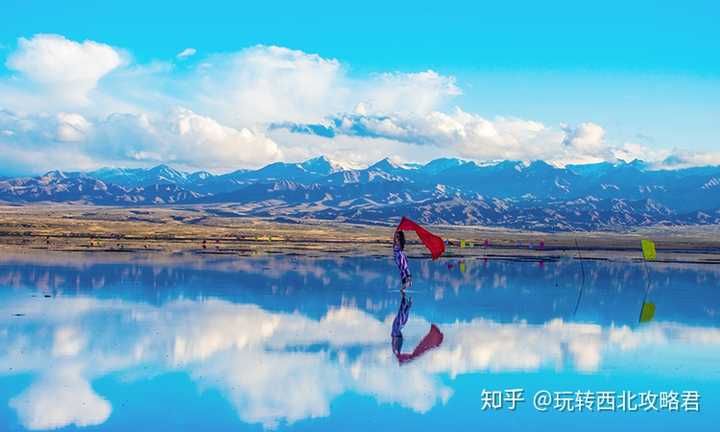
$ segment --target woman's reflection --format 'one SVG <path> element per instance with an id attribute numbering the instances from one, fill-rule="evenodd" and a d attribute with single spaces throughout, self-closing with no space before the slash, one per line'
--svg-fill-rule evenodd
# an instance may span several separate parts
<path id="1" fill-rule="evenodd" d="M 391 333 L 393 353 L 400 364 L 407 363 L 419 357 L 428 351 L 441 345 L 444 335 L 435 324 L 431 324 L 430 329 L 420 342 L 411 353 L 402 353 L 403 337 L 402 330 L 409 317 L 409 311 L 412 304 L 412 299 L 408 298 L 403 290 L 401 292 L 401 302 L 395 319 L 393 320 Z"/>
<path id="2" fill-rule="evenodd" d="M 392 328 L 391 332 L 393 353 L 400 359 L 401 352 L 403 341 L 402 329 L 407 322 L 409 315 L 409 310 L 412 304 L 412 299 L 407 297 L 403 289 L 401 292 L 401 300 L 399 308 L 395 318 L 392 324 Z"/>

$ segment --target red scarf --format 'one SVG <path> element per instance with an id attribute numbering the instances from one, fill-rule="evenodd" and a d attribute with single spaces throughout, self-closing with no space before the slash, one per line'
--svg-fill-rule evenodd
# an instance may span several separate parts
<path id="1" fill-rule="evenodd" d="M 433 234 L 415 222 L 403 216 L 396 230 L 407 231 L 415 231 L 420 239 L 431 253 L 433 261 L 444 253 L 445 249 L 444 242 L 442 238 Z"/>
<path id="2" fill-rule="evenodd" d="M 416 347 L 411 354 L 396 353 L 396 357 L 399 363 L 401 364 L 409 362 L 419 357 L 428 351 L 441 345 L 444 338 L 443 334 L 435 324 L 431 324 L 431 327 L 429 331 Z"/>

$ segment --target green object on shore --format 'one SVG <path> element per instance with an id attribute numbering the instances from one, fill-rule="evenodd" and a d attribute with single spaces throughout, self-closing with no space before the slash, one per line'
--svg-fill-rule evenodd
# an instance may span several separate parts
<path id="1" fill-rule="evenodd" d="M 656 258 L 656 250 L 654 241 L 644 239 L 641 241 L 643 254 L 643 258 L 648 261 L 655 260 Z"/>
<path id="2" fill-rule="evenodd" d="M 654 318 L 655 310 L 655 304 L 653 303 L 643 303 L 640 316 L 640 323 L 648 322 L 652 320 Z"/>

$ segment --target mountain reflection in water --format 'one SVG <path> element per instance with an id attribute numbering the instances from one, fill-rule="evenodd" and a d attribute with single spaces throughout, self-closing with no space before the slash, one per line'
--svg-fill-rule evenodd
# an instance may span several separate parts
<path id="1" fill-rule="evenodd" d="M 651 300 L 657 307 L 653 322 L 637 323 L 646 281 L 641 265 L 624 262 L 586 262 L 582 302 L 574 315 L 580 281 L 579 264 L 572 260 L 555 262 L 465 261 L 464 273 L 442 261 L 410 261 L 414 269 L 413 309 L 403 333 L 407 346 L 415 347 L 435 322 L 443 332 L 443 343 L 401 367 L 387 339 L 400 301 L 392 260 L 364 258 L 332 259 L 219 257 L 162 259 L 138 256 L 125 261 L 110 256 L 56 255 L 0 255 L 0 384 L 18 391 L 6 395 L 8 409 L 0 412 L 0 423 L 34 430 L 69 426 L 110 428 L 124 417 L 122 405 L 134 383 L 150 383 L 163 375 L 186 377 L 205 393 L 216 392 L 231 406 L 239 421 L 268 428 L 300 426 L 300 420 L 332 419 L 336 405 L 348 397 L 371 398 L 377 405 L 357 404 L 370 418 L 398 408 L 448 425 L 483 421 L 476 377 L 513 376 L 529 388 L 543 382 L 547 388 L 575 376 L 585 389 L 588 377 L 603 377 L 608 386 L 642 385 L 664 390 L 668 378 L 691 384 L 702 382 L 709 425 L 718 418 L 708 407 L 717 407 L 720 379 L 719 270 L 712 266 L 651 264 Z M 464 419 L 442 413 L 455 404 L 475 407 Z M 193 411 L 193 406 L 175 407 L 178 416 Z M 137 418 L 139 425 L 161 420 Z M 96 385 L 103 381 L 106 393 Z"/>

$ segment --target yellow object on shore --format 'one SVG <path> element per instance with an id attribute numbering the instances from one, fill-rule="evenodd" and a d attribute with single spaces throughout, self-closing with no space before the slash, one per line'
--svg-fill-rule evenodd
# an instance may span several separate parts
<path id="1" fill-rule="evenodd" d="M 643 239 L 641 242 L 642 246 L 643 258 L 648 261 L 656 259 L 656 252 L 655 243 L 652 241 Z"/>
<path id="2" fill-rule="evenodd" d="M 653 303 L 643 303 L 642 310 L 641 308 L 640 322 L 642 323 L 651 321 L 653 319 L 655 312 L 655 304 Z"/>
<path id="3" fill-rule="evenodd" d="M 460 248 L 464 248 L 466 247 L 466 243 L 465 240 L 460 240 Z"/>

